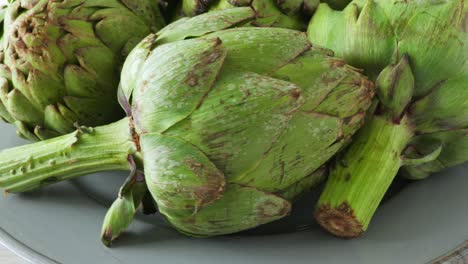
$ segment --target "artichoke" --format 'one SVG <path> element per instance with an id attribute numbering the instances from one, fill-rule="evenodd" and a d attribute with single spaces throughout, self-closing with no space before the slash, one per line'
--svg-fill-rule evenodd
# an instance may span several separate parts
<path id="1" fill-rule="evenodd" d="M 440 1 L 354 0 L 344 11 L 335 11 L 324 5 L 320 5 L 309 26 L 308 31 L 309 39 L 315 43 L 334 50 L 337 56 L 343 58 L 354 66 L 363 68 L 376 81 L 379 104 L 373 116 L 359 133 L 350 147 L 338 160 L 333 168 L 328 182 L 317 207 L 316 217 L 323 226 L 335 235 L 346 237 L 357 237 L 366 230 L 373 214 L 387 189 L 400 169 L 408 177 L 414 179 L 424 178 L 433 173 L 468 160 L 468 48 L 467 19 L 468 15 L 464 0 Z"/>
<path id="2" fill-rule="evenodd" d="M 119 192 L 119 196 L 106 216 L 102 236 L 107 245 L 126 228 L 144 194 L 140 172 L 144 170 L 144 180 L 161 213 L 178 231 L 193 236 L 212 236 L 237 232 L 282 218 L 289 213 L 294 198 L 324 178 L 323 165 L 348 142 L 353 133 L 360 127 L 373 98 L 373 84 L 356 69 L 333 57 L 330 51 L 312 46 L 305 33 L 289 29 L 244 27 L 236 28 L 239 23 L 256 19 L 254 10 L 247 7 L 222 10 L 190 18 L 184 18 L 147 37 L 130 54 L 123 67 L 119 97 L 128 117 L 110 125 L 94 128 L 82 127 L 70 134 L 45 141 L 0 152 L 0 186 L 7 192 L 22 192 L 89 173 L 110 170 L 132 170 L 131 175 Z"/>
<path id="3" fill-rule="evenodd" d="M 257 13 L 257 18 L 248 24 L 263 27 L 277 27 L 301 30 L 306 30 L 308 21 L 319 4 L 320 0 L 229 0 L 182 0 L 180 1 L 164 1 L 165 13 L 170 14 L 168 19 L 174 21 L 183 17 L 190 17 L 212 11 L 227 9 L 238 7 L 250 7 Z M 344 8 L 351 0 L 324 0 L 320 2 L 326 2 L 334 8 Z"/>
<path id="4" fill-rule="evenodd" d="M 301 30 L 305 30 L 307 27 L 307 23 L 312 13 L 319 4 L 319 0 L 290 0 L 286 1 L 266 0 L 181 0 L 175 10 L 175 18 L 172 19 L 175 20 L 181 17 L 189 17 L 211 11 L 234 8 L 235 7 L 251 7 L 257 13 L 257 18 L 250 22 L 252 25 L 264 27 L 277 27 Z"/>
<path id="5" fill-rule="evenodd" d="M 156 0 L 103 0 L 99 1 L 85 0 L 72 1 L 18 0 L 11 3 L 6 11 L 0 69 L 0 117 L 16 126 L 20 135 L 31 140 L 42 140 L 73 131 L 76 122 L 82 125 L 93 126 L 105 124 L 115 121 L 123 116 L 116 99 L 121 67 L 125 58 L 135 45 L 150 33 L 159 30 L 164 24 Z"/>

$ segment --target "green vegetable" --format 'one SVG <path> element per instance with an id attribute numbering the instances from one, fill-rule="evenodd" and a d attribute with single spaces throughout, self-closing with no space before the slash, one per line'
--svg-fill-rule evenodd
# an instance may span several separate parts
<path id="1" fill-rule="evenodd" d="M 315 43 L 334 50 L 338 56 L 355 66 L 364 68 L 366 73 L 376 79 L 378 97 L 380 102 L 374 115 L 360 132 L 348 150 L 339 158 L 331 172 L 330 178 L 317 207 L 316 216 L 321 225 L 334 234 L 345 237 L 357 237 L 365 231 L 380 201 L 399 170 L 403 167 L 402 174 L 414 179 L 424 178 L 433 173 L 468 160 L 468 34 L 466 30 L 467 11 L 464 0 L 442 1 L 355 0 L 344 11 L 335 11 L 324 5 L 320 5 L 308 28 L 309 39 Z"/>
<path id="2" fill-rule="evenodd" d="M 238 7 L 251 7 L 256 13 L 256 20 L 248 22 L 255 26 L 268 27 L 277 27 L 301 30 L 305 30 L 307 27 L 307 23 L 312 13 L 319 4 L 319 0 L 290 0 L 286 1 L 266 0 L 182 0 L 177 7 L 175 19 L 182 17 L 193 16 L 211 11 L 227 9 Z"/>
<path id="3" fill-rule="evenodd" d="M 40 140 L 71 132 L 76 122 L 82 125 L 93 126 L 106 124 L 124 116 L 115 100 L 121 67 L 125 57 L 138 42 L 150 33 L 159 30 L 164 24 L 155 0 L 102 0 L 98 1 L 84 0 L 78 1 L 18 0 L 11 3 L 6 11 L 0 69 L 0 116 L 6 121 L 15 125 L 20 135 L 31 140 Z"/>
<path id="4" fill-rule="evenodd" d="M 175 21 L 183 17 L 190 17 L 212 11 L 228 9 L 238 7 L 251 7 L 256 13 L 256 19 L 246 24 L 250 25 L 264 27 L 275 27 L 286 28 L 305 31 L 307 27 L 307 24 L 320 2 L 327 2 L 332 8 L 343 9 L 351 0 L 286 0 L 288 1 L 280 0 L 182 0 L 180 1 L 163 1 L 165 7 L 165 13 L 170 14 L 168 20 Z"/>
<path id="5" fill-rule="evenodd" d="M 183 233 L 194 236 L 211 236 L 237 232 L 282 218 L 290 212 L 292 200 L 322 180 L 326 171 L 321 167 L 346 144 L 362 123 L 373 97 L 373 85 L 362 74 L 339 59 L 333 58 L 330 51 L 312 46 L 303 32 L 277 28 L 232 28 L 241 21 L 255 20 L 255 14 L 251 8 L 235 8 L 182 19 L 168 26 L 155 35 L 150 35 L 137 46 L 128 57 L 123 69 L 119 99 L 129 116 L 117 123 L 95 128 L 81 128 L 71 134 L 27 146 L 6 150 L 0 153 L 0 186 L 7 192 L 22 192 L 89 173 L 110 170 L 133 170 L 132 174 L 122 188 L 119 197 L 107 215 L 102 234 L 104 243 L 109 244 L 126 228 L 143 196 L 136 186 L 137 178 L 135 171 L 144 170 L 146 183 L 161 212 L 174 227 Z"/>

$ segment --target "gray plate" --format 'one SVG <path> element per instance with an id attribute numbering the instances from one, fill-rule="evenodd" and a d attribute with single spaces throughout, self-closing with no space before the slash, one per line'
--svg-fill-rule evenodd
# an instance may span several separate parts
<path id="1" fill-rule="evenodd" d="M 414 183 L 406 187 L 397 195 L 381 206 L 367 234 L 357 240 L 343 240 L 332 237 L 312 223 L 308 229 L 290 233 L 295 227 L 312 222 L 311 213 L 314 198 L 306 197 L 293 215 L 287 220 L 247 234 L 204 239 L 187 238 L 168 228 L 158 216 L 138 216 L 128 232 L 110 250 L 100 244 L 99 237 L 101 222 L 108 206 L 113 199 L 125 176 L 121 173 L 107 173 L 88 176 L 72 183 L 62 183 L 33 193 L 13 195 L 0 199 L 0 239 L 3 244 L 24 258 L 34 263 L 55 263 L 72 264 L 95 263 L 105 264 L 126 263 L 130 264 L 163 263 L 266 263 L 270 264 L 279 263 L 357 263 L 364 264 L 425 263 L 453 249 L 468 238 L 468 191 L 468 163 L 433 176 L 427 180 Z M 25 143 L 16 137 L 12 128 L 0 123 L 0 149 Z M 272 235 L 265 235 L 272 230 L 279 231 Z"/>

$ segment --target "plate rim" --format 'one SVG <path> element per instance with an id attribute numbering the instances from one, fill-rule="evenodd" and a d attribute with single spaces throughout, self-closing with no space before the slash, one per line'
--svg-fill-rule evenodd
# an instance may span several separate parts
<path id="1" fill-rule="evenodd" d="M 28 263 L 35 264 L 63 264 L 52 259 L 29 247 L 9 233 L 4 228 L 0 227 L 0 244 L 13 253 Z"/>

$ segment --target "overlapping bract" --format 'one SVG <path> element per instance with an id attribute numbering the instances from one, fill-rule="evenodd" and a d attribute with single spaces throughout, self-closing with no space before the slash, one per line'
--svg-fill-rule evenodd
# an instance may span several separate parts
<path id="1" fill-rule="evenodd" d="M 18 0 L 11 3 L 6 12 L 0 70 L 0 115 L 6 121 L 15 124 L 20 135 L 31 140 L 41 140 L 73 131 L 75 122 L 84 125 L 94 126 L 108 123 L 122 117 L 122 113 L 116 101 L 116 95 L 121 67 L 125 57 L 138 42 L 150 33 L 159 30 L 164 24 L 156 1 L 149 0 L 125 1 L 111 0 L 93 1 L 89 0 L 39 1 Z"/>

